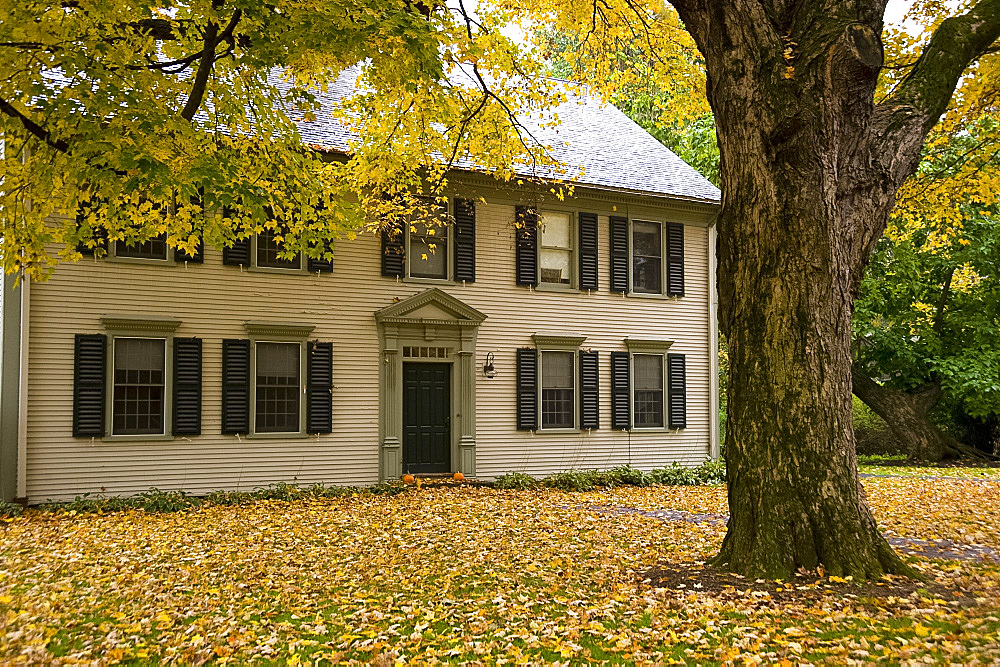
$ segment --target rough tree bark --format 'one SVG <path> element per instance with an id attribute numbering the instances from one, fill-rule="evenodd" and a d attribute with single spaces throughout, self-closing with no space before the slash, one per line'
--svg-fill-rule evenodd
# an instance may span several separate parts
<path id="1" fill-rule="evenodd" d="M 897 439 L 908 451 L 910 460 L 935 461 L 964 457 L 987 458 L 985 453 L 964 444 L 941 429 L 928 418 L 929 411 L 936 405 L 942 394 L 940 382 L 929 382 L 913 391 L 906 392 L 889 388 L 879 384 L 870 377 L 856 362 L 852 367 L 852 384 L 854 394 L 885 421 Z"/>
<path id="2" fill-rule="evenodd" d="M 887 573 L 911 573 L 880 534 L 858 479 L 851 409 L 851 319 L 854 299 L 874 243 L 885 229 L 897 189 L 916 168 L 923 139 L 945 109 L 962 71 L 1000 36 L 1000 0 L 984 0 L 968 14 L 944 21 L 913 71 L 888 101 L 874 104 L 876 80 L 883 62 L 881 36 L 886 0 L 671 0 L 704 56 L 708 75 L 708 97 L 715 115 L 721 156 L 722 207 L 718 220 L 720 325 L 730 344 L 730 375 L 725 449 L 731 519 L 717 562 L 745 575 L 788 579 L 798 568 L 823 566 L 831 574 L 871 579 Z"/>

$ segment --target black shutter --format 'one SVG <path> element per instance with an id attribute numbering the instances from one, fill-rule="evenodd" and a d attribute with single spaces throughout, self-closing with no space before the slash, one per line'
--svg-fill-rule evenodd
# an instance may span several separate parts
<path id="1" fill-rule="evenodd" d="M 667 363 L 668 405 L 668 427 L 678 429 L 686 427 L 686 367 L 685 354 L 667 354 Z"/>
<path id="2" fill-rule="evenodd" d="M 232 246 L 223 248 L 223 264 L 250 266 L 251 256 L 251 238 L 247 238 L 235 240 Z"/>
<path id="3" fill-rule="evenodd" d="M 667 250 L 667 293 L 671 295 L 684 296 L 684 225 L 680 223 L 668 222 L 666 226 Z"/>
<path id="4" fill-rule="evenodd" d="M 515 208 L 516 222 L 515 230 L 516 242 L 516 284 L 535 286 L 538 282 L 537 231 L 537 224 L 538 220 L 537 211 L 532 207 L 520 205 Z"/>
<path id="5" fill-rule="evenodd" d="M 599 356 L 597 351 L 585 351 L 581 350 L 579 354 L 580 359 L 581 415 L 581 429 L 599 429 Z"/>
<path id="6" fill-rule="evenodd" d="M 579 213 L 579 289 L 597 289 L 598 285 L 598 216 L 593 213 Z"/>
<path id="7" fill-rule="evenodd" d="M 538 351 L 534 348 L 518 348 L 516 357 L 517 375 L 517 430 L 537 430 L 538 426 Z"/>
<path id="8" fill-rule="evenodd" d="M 307 432 L 315 434 L 332 432 L 332 342 L 309 342 L 307 364 Z"/>
<path id="9" fill-rule="evenodd" d="M 628 219 L 623 217 L 612 217 L 609 219 L 610 239 L 609 255 L 610 259 L 610 288 L 612 292 L 624 293 L 628 292 L 628 271 L 629 267 L 628 256 Z"/>
<path id="10" fill-rule="evenodd" d="M 389 277 L 402 277 L 404 272 L 405 254 L 405 248 L 404 244 L 405 234 L 402 221 L 398 220 L 393 222 L 387 222 L 383 227 L 381 233 L 381 246 L 382 250 L 381 269 L 381 275 Z"/>
<path id="11" fill-rule="evenodd" d="M 204 241 L 200 240 L 198 245 L 194 254 L 190 255 L 181 248 L 175 248 L 174 257 L 175 262 L 180 262 L 203 263 L 203 255 Z"/>
<path id="12" fill-rule="evenodd" d="M 72 428 L 74 437 L 103 437 L 105 433 L 105 409 L 107 349 L 107 337 L 100 334 L 76 334 L 74 344 L 74 373 L 73 418 Z"/>
<path id="13" fill-rule="evenodd" d="M 456 198 L 454 200 L 454 279 L 458 281 L 475 282 L 476 247 L 475 242 L 476 209 L 474 200 Z"/>
<path id="14" fill-rule="evenodd" d="M 628 352 L 615 351 L 611 353 L 612 404 L 612 429 L 630 430 L 630 360 Z"/>
<path id="15" fill-rule="evenodd" d="M 331 259 L 308 257 L 307 260 L 307 268 L 309 272 L 333 272 L 333 260 Z M 328 243 L 325 247 L 330 251 L 331 247 Z"/>
<path id="16" fill-rule="evenodd" d="M 250 341 L 242 339 L 224 339 L 223 343 L 222 376 L 222 434 L 244 434 L 249 432 L 250 406 Z"/>
<path id="17" fill-rule="evenodd" d="M 172 434 L 177 435 L 201 435 L 202 399 L 202 340 L 197 338 L 173 338 L 173 421 Z"/>

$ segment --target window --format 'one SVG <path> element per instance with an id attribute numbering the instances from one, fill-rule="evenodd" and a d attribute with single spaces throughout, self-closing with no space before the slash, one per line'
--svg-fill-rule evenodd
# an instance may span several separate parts
<path id="1" fill-rule="evenodd" d="M 541 356 L 541 375 L 540 379 L 541 395 L 541 428 L 571 428 L 575 426 L 574 411 L 575 397 L 574 353 L 567 351 L 542 351 Z"/>
<path id="2" fill-rule="evenodd" d="M 660 223 L 635 221 L 632 227 L 632 290 L 639 293 L 662 294 L 663 264 L 663 258 L 662 228 Z"/>
<path id="3" fill-rule="evenodd" d="M 131 258 L 155 260 L 167 260 L 167 246 L 166 233 L 161 235 L 151 238 L 144 242 L 138 243 L 127 244 L 123 241 L 115 241 L 115 257 Z"/>
<path id="4" fill-rule="evenodd" d="M 165 418 L 166 375 L 165 370 L 166 340 L 162 338 L 134 338 L 114 337 L 113 375 L 112 435 L 131 435 L 164 434 Z"/>
<path id="5" fill-rule="evenodd" d="M 300 343 L 266 342 L 256 342 L 255 383 L 255 433 L 296 433 L 300 431 L 300 396 L 301 392 L 300 379 Z"/>
<path id="6" fill-rule="evenodd" d="M 449 229 L 448 225 L 422 222 L 414 222 L 409 230 L 409 250 L 406 254 L 410 277 L 422 278 L 449 279 Z"/>
<path id="7" fill-rule="evenodd" d="M 657 354 L 633 354 L 634 380 L 633 403 L 633 423 L 636 428 L 664 427 L 664 406 L 663 355 Z"/>
<path id="8" fill-rule="evenodd" d="M 572 282 L 573 252 L 572 220 L 570 214 L 557 212 L 542 212 L 541 217 L 539 263 L 539 283 L 570 286 Z"/>
<path id="9" fill-rule="evenodd" d="M 300 269 L 302 264 L 301 253 L 296 254 L 292 259 L 284 259 L 279 257 L 279 253 L 283 252 L 284 248 L 277 238 L 277 230 L 271 229 L 264 229 L 256 238 L 256 266 L 265 268 L 288 269 Z"/>

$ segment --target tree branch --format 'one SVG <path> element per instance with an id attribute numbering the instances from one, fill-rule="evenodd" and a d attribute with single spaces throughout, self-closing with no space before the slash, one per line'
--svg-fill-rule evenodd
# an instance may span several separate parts
<path id="1" fill-rule="evenodd" d="M 968 66 L 989 50 L 1000 37 L 1000 0 L 982 0 L 966 14 L 945 19 L 937 29 L 913 68 L 902 80 L 894 93 L 875 108 L 880 121 L 876 125 L 882 128 L 881 140 L 876 150 L 895 153 L 901 144 L 907 153 L 912 153 L 912 142 L 900 142 L 900 133 L 919 132 L 920 143 L 947 108 L 958 82 Z M 894 170 L 900 184 L 912 170 L 901 165 Z M 916 157 L 907 154 L 900 156 L 907 165 Z"/>
<path id="2" fill-rule="evenodd" d="M 218 27 L 214 21 L 210 21 L 205 31 L 204 40 L 205 46 L 202 57 L 195 75 L 193 86 L 186 103 L 180 114 L 186 120 L 192 120 L 204 97 L 208 80 L 214 61 L 216 42 Z"/>
<path id="3" fill-rule="evenodd" d="M 955 267 L 950 267 L 947 272 L 938 300 L 933 326 L 933 330 L 940 339 L 944 324 L 944 315 L 948 300 L 950 296 L 952 279 L 955 271 Z"/>
<path id="4" fill-rule="evenodd" d="M 201 53 L 201 58 L 188 99 L 180 115 L 187 120 L 192 120 L 204 97 L 209 76 L 215 61 L 216 47 L 224 41 L 232 44 L 234 40 L 234 31 L 242 16 L 242 9 L 235 9 L 229 23 L 222 33 L 218 35 L 218 26 L 214 21 L 210 21 L 205 31 L 204 38 L 204 47 Z"/>
<path id="5" fill-rule="evenodd" d="M 65 153 L 69 153 L 69 143 L 62 139 L 57 139 L 47 130 L 5 100 L 0 99 L 0 112 L 19 121 L 26 130 L 52 148 L 60 152 Z"/>

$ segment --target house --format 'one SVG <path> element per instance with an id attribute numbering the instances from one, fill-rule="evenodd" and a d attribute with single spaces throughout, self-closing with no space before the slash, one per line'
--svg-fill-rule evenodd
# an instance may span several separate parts
<path id="1" fill-rule="evenodd" d="M 603 469 L 626 464 L 646 470 L 676 462 L 693 465 L 718 455 L 716 329 L 714 290 L 714 220 L 720 200 L 717 189 L 612 106 L 584 98 L 561 105 L 559 130 L 538 129 L 562 162 L 576 169 L 575 194 L 564 201 L 501 183 L 469 168 L 451 174 L 450 223 L 437 237 L 438 251 L 425 253 L 426 229 L 405 230 L 401 237 L 366 235 L 338 245 L 333 263 L 278 259 L 274 239 L 266 234 L 224 250 L 206 248 L 196 258 L 176 253 L 159 238 L 135 247 L 112 244 L 107 257 L 62 264 L 47 282 L 6 284 L 3 293 L 3 361 L 0 406 L 0 493 L 3 499 L 66 500 L 84 493 L 133 494 L 154 487 L 201 493 L 219 489 L 249 489 L 277 482 L 367 485 L 412 474 L 453 473 L 488 480 L 513 470 L 537 476 L 568 469 Z M 320 149 L 343 150 L 345 130 L 323 116 L 302 130 L 306 141 Z"/>

